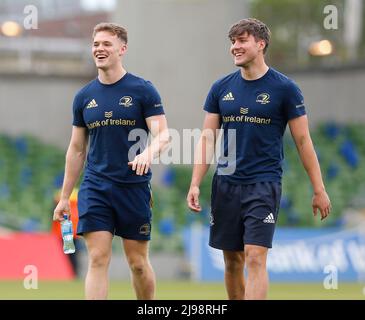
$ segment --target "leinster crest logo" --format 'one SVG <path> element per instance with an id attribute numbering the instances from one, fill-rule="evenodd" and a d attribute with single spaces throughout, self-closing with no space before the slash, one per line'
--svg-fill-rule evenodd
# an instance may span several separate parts
<path id="1" fill-rule="evenodd" d="M 151 230 L 150 224 L 149 223 L 145 223 L 147 224 L 144 224 L 140 227 L 139 232 L 140 234 L 145 235 L 149 235 Z"/>
<path id="2" fill-rule="evenodd" d="M 266 104 L 270 103 L 270 99 L 269 101 L 270 95 L 267 93 L 262 93 L 257 96 L 256 101 L 257 102 L 261 104 Z"/>
<path id="3" fill-rule="evenodd" d="M 121 105 L 125 107 L 129 107 L 133 105 L 132 101 L 132 97 L 128 96 L 122 96 L 124 97 L 120 98 L 119 103 L 119 105 Z"/>

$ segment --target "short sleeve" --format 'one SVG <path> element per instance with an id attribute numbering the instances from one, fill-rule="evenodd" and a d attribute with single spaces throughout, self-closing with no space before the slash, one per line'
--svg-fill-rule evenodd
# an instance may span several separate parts
<path id="1" fill-rule="evenodd" d="M 73 104 L 73 125 L 75 126 L 82 127 L 86 127 L 83 116 L 83 100 L 81 95 L 79 94 L 77 94 L 74 99 Z"/>
<path id="2" fill-rule="evenodd" d="M 219 100 L 217 97 L 217 83 L 214 83 L 211 88 L 207 96 L 204 106 L 204 110 L 210 113 L 216 113 L 220 114 L 219 104 Z"/>
<path id="3" fill-rule="evenodd" d="M 287 120 L 289 120 L 306 114 L 304 99 L 302 93 L 300 89 L 296 84 L 295 82 L 291 81 L 290 81 L 284 93 L 284 109 Z"/>
<path id="4" fill-rule="evenodd" d="M 164 110 L 160 95 L 159 94 L 155 87 L 154 87 L 150 81 L 146 81 L 146 84 L 145 84 L 142 104 L 144 117 L 146 118 L 157 115 L 161 115 L 165 113 Z"/>

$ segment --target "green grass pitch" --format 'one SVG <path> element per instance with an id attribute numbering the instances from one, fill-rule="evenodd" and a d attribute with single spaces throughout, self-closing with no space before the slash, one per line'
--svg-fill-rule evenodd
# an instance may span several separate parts
<path id="1" fill-rule="evenodd" d="M 337 289 L 326 290 L 321 283 L 271 283 L 269 290 L 268 299 L 291 300 L 311 299 L 312 300 L 330 300 L 334 299 L 365 300 L 365 295 L 364 284 L 358 283 L 343 283 L 339 282 Z M 36 299 L 49 300 L 83 299 L 83 280 L 76 280 L 74 281 L 38 281 L 38 289 L 25 289 L 22 281 L 0 281 L 0 300 L 34 300 Z M 205 283 L 176 281 L 174 282 L 158 281 L 156 291 L 156 299 L 161 300 L 224 300 L 227 298 L 223 283 Z M 135 298 L 130 282 L 110 281 L 109 294 L 109 299 L 126 300 L 132 300 Z"/>

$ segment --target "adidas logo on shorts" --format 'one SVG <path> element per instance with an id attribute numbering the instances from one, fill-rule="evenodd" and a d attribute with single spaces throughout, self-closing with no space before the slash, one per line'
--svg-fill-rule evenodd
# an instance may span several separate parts
<path id="1" fill-rule="evenodd" d="M 262 221 L 265 223 L 275 223 L 275 221 L 274 217 L 272 213 L 271 213 Z"/>

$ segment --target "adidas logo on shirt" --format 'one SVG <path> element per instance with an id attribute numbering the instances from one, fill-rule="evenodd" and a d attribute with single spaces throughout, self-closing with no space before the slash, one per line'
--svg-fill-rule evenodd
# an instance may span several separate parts
<path id="1" fill-rule="evenodd" d="M 224 96 L 222 100 L 223 101 L 233 101 L 234 99 L 232 92 L 230 92 Z"/>
<path id="2" fill-rule="evenodd" d="M 93 108 L 98 106 L 98 105 L 95 100 L 94 98 L 93 100 L 89 102 L 86 108 L 88 109 Z"/>
<path id="3" fill-rule="evenodd" d="M 272 213 L 271 213 L 262 221 L 265 223 L 275 223 L 275 221 L 274 217 Z"/>

